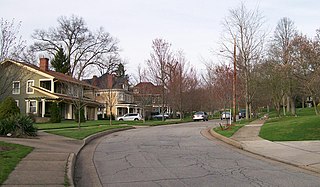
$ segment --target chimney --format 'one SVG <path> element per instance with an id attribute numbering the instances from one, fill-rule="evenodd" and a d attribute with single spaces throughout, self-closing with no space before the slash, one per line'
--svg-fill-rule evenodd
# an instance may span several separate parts
<path id="1" fill-rule="evenodd" d="M 49 59 L 47 58 L 42 58 L 44 57 L 40 58 L 40 70 L 47 71 L 48 71 L 49 63 Z"/>
<path id="2" fill-rule="evenodd" d="M 95 74 L 92 79 L 92 84 L 93 86 L 97 86 L 98 84 L 97 76 Z"/>
<path id="3" fill-rule="evenodd" d="M 107 85 L 107 89 L 112 89 L 113 87 L 113 75 L 111 74 L 107 74 L 107 83 L 106 87 Z"/>

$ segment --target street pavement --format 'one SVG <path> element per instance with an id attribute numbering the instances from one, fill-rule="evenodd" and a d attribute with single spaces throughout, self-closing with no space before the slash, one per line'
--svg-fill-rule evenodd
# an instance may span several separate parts
<path id="1" fill-rule="evenodd" d="M 217 126 L 220 121 L 211 121 L 207 122 L 194 122 L 176 125 L 152 127 L 153 128 L 137 129 L 113 134 L 102 139 L 95 148 L 92 160 L 102 186 L 128 186 L 133 187 L 148 186 L 291 186 L 319 186 L 320 182 L 320 178 L 318 174 L 267 159 L 227 145 L 211 136 L 207 136 L 208 129 Z"/>
<path id="2" fill-rule="evenodd" d="M 272 178 L 270 172 L 280 176 L 285 179 L 291 180 L 293 186 L 309 186 L 319 186 L 320 182 L 319 176 L 317 177 L 307 175 L 302 172 L 293 172 L 292 176 L 286 171 L 287 176 L 282 174 L 284 169 L 275 168 L 267 164 L 256 161 L 249 160 L 237 154 L 237 157 L 230 156 L 235 152 L 228 150 L 223 150 L 224 153 L 217 152 L 216 148 L 222 147 L 215 138 L 211 137 L 209 141 L 198 136 L 199 131 L 203 132 L 203 129 L 210 128 L 214 126 L 212 121 L 188 124 L 157 127 L 134 130 L 102 137 L 98 136 L 92 136 L 93 140 L 84 147 L 84 141 L 76 140 L 42 132 L 39 132 L 39 137 L 32 139 L 12 138 L 0 137 L 0 141 L 4 141 L 19 144 L 30 146 L 35 148 L 30 154 L 21 161 L 2 186 L 65 186 L 66 174 L 66 167 L 73 168 L 72 156 L 78 153 L 77 158 L 77 167 L 75 173 L 75 181 L 80 182 L 75 186 L 97 186 L 109 184 L 108 175 L 103 175 L 99 177 L 97 171 L 110 172 L 100 167 L 102 163 L 111 159 L 114 165 L 123 166 L 125 170 L 117 170 L 115 174 L 118 175 L 129 170 L 123 165 L 131 163 L 130 159 L 135 159 L 133 163 L 148 164 L 151 160 L 156 168 L 161 168 L 165 171 L 165 175 L 170 175 L 173 173 L 167 172 L 174 167 L 181 167 L 177 174 L 166 180 L 160 180 L 153 184 L 174 184 L 173 180 L 180 174 L 187 174 L 192 176 L 194 172 L 188 170 L 193 167 L 200 168 L 196 173 L 201 174 L 203 167 L 208 173 L 203 175 L 202 180 L 208 177 L 209 182 L 213 177 L 219 173 L 219 177 L 223 177 L 222 181 L 216 180 L 216 186 L 224 186 L 231 183 L 236 177 L 243 176 L 250 181 L 251 186 L 257 184 L 264 186 L 270 186 L 269 183 L 263 183 L 264 178 Z M 228 143 L 247 151 L 274 160 L 316 172 L 320 174 L 320 141 L 271 142 L 258 137 L 258 133 L 264 121 L 255 121 L 242 128 L 230 139 Z M 135 145 L 129 140 L 138 138 L 138 141 L 145 141 L 140 138 L 142 138 L 145 132 L 157 140 L 151 139 L 138 145 L 144 150 L 140 152 L 135 150 L 117 160 L 116 156 L 125 147 L 112 147 L 114 153 L 108 153 L 101 151 L 105 148 L 101 145 L 116 146 L 115 140 L 119 137 L 124 146 L 129 146 L 128 151 L 133 150 L 129 147 Z M 154 155 L 148 158 L 146 149 L 152 148 L 151 151 L 158 150 L 169 150 L 169 155 L 162 153 L 158 154 L 167 160 L 163 162 Z M 208 171 L 208 167 L 212 165 L 206 163 L 206 159 L 209 162 L 220 160 L 215 166 L 215 171 Z M 192 177 L 181 178 L 176 183 L 182 185 L 181 181 L 186 180 L 192 186 Z M 254 173 L 262 172 L 265 177 L 259 181 Z M 157 177 L 158 172 L 150 170 L 151 177 Z M 141 175 L 136 172 L 132 177 L 139 176 L 144 176 L 140 168 Z M 194 153 L 190 154 L 189 149 L 194 149 L 200 154 Z M 106 158 L 103 154 L 115 154 L 110 158 Z M 176 161 L 169 159 L 171 153 L 173 157 L 180 159 Z M 282 184 L 277 177 L 275 184 Z M 188 154 L 182 156 L 177 150 Z M 130 154 L 132 153 L 139 153 L 137 157 Z M 168 164 L 167 168 L 163 168 L 163 163 Z M 247 173 L 249 169 L 253 169 L 253 173 Z M 238 183 L 240 186 L 246 186 L 245 183 Z M 138 133 L 131 138 L 132 132 Z M 238 165 L 238 168 L 233 168 L 233 164 Z M 198 157 L 195 159 L 191 159 L 192 155 Z M 140 156 L 148 160 L 140 160 Z M 128 183 L 118 183 L 122 186 Z M 233 175 L 228 176 L 229 170 Z M 87 169 L 87 173 L 80 172 Z M 197 179 L 202 178 L 199 176 L 194 178 Z M 290 186 L 289 184 L 279 186 Z M 208 150 L 201 150 L 203 147 Z M 214 154 L 214 158 L 209 155 Z M 163 131 L 165 134 L 158 133 Z M 189 140 L 185 141 L 178 142 L 181 140 Z M 94 160 L 99 158 L 103 160 Z M 70 182 L 72 187 L 73 181 Z M 82 162 L 82 166 L 78 165 Z M 182 167 L 185 164 L 186 168 Z M 213 136 L 217 137 L 215 133 Z"/>

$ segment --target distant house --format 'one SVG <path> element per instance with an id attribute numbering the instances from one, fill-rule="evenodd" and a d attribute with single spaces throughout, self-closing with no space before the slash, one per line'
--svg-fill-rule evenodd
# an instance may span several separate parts
<path id="1" fill-rule="evenodd" d="M 105 118 L 107 114 L 109 116 L 111 113 L 115 116 L 121 116 L 127 113 L 140 113 L 140 108 L 134 101 L 133 93 L 130 89 L 127 76 L 117 76 L 114 74 L 110 74 L 106 73 L 99 77 L 95 76 L 91 79 L 85 80 L 87 83 L 99 88 L 96 92 L 96 100 L 104 105 L 99 109 L 99 113 L 103 116 L 101 117 Z M 111 107 L 111 112 L 110 110 Z"/>
<path id="2" fill-rule="evenodd" d="M 76 102 L 81 101 L 84 105 L 85 117 L 89 120 L 97 120 L 97 111 L 99 103 L 95 101 L 95 87 L 83 81 L 75 79 L 70 76 L 57 72 L 49 70 L 49 59 L 45 58 L 40 58 L 40 67 L 34 65 L 12 60 L 4 60 L 1 64 L 1 68 L 5 68 L 6 77 L 11 77 L 12 82 L 8 83 L 12 85 L 11 89 L 7 89 L 7 95 L 12 96 L 15 100 L 22 113 L 31 114 L 35 115 L 38 120 L 49 119 L 45 117 L 50 117 L 50 105 L 54 102 L 60 103 L 62 119 L 74 119 L 74 114 L 76 110 L 75 105 Z M 19 71 L 19 74 L 24 76 L 12 76 L 12 72 L 16 72 Z"/>
<path id="3" fill-rule="evenodd" d="M 143 107 L 147 114 L 154 113 L 162 113 L 161 109 L 162 103 L 162 86 L 157 86 L 153 84 L 150 82 L 140 82 L 135 86 L 133 87 L 134 99 L 136 103 Z M 169 109 L 167 105 L 165 105 L 165 112 L 169 112 Z"/>

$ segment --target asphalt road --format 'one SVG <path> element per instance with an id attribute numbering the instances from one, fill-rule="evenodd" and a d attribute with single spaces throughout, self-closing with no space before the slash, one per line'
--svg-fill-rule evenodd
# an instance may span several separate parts
<path id="1" fill-rule="evenodd" d="M 292 187 L 311 186 L 320 186 L 320 176 L 309 172 L 259 157 L 237 149 L 213 138 L 209 139 L 204 136 L 206 127 L 217 125 L 215 120 L 207 122 L 197 122 L 168 126 L 161 126 L 149 128 L 141 128 L 112 134 L 103 138 L 94 146 L 92 158 L 93 158 L 94 167 L 103 186 L 135 186 L 139 187 L 148 186 L 235 186 L 288 186 Z M 83 186 L 79 184 L 76 186 Z"/>

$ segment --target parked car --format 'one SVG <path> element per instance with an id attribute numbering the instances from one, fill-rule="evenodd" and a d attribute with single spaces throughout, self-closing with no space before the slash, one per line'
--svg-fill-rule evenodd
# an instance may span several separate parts
<path id="1" fill-rule="evenodd" d="M 231 117 L 231 116 L 230 112 L 222 112 L 221 115 L 221 120 L 226 119 L 230 119 Z"/>
<path id="2" fill-rule="evenodd" d="M 246 116 L 246 110 L 245 109 L 241 109 L 239 112 L 239 119 L 247 117 Z"/>
<path id="3" fill-rule="evenodd" d="M 203 120 L 204 121 L 208 121 L 208 116 L 206 112 L 200 111 L 198 112 L 196 112 L 193 116 L 193 120 L 196 121 Z"/>
<path id="4" fill-rule="evenodd" d="M 123 116 L 117 117 L 116 120 L 119 121 L 135 121 L 142 120 L 142 116 L 140 114 L 136 113 L 128 113 Z"/>
<path id="5" fill-rule="evenodd" d="M 163 116 L 166 120 L 167 119 L 169 118 L 169 115 L 165 113 L 166 114 L 157 114 L 152 116 L 152 120 L 153 119 L 161 120 Z"/>

